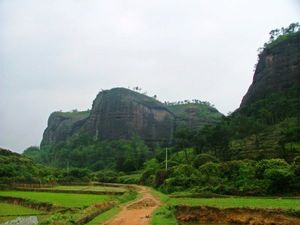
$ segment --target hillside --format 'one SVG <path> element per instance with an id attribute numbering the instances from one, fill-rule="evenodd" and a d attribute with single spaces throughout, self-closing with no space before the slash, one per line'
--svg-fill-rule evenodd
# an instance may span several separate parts
<path id="1" fill-rule="evenodd" d="M 293 33 L 284 35 L 271 43 L 266 45 L 262 52 L 259 54 L 259 58 L 253 78 L 253 81 L 248 90 L 245 96 L 243 97 L 240 108 L 242 108 L 250 105 L 273 94 L 278 94 L 287 95 L 289 89 L 293 87 L 297 87 L 299 92 L 300 78 L 300 49 L 299 45 L 300 41 L 300 31 Z"/>
<path id="2" fill-rule="evenodd" d="M 243 99 L 239 108 L 232 117 L 233 121 L 238 120 L 243 117 L 255 122 L 247 135 L 241 139 L 236 139 L 231 142 L 230 148 L 234 153 L 235 157 L 250 158 L 272 158 L 277 157 L 284 158 L 290 161 L 296 156 L 300 154 L 300 97 L 300 31 L 281 35 L 275 40 L 267 44 L 259 56 L 259 60 L 256 68 L 252 83 Z"/>
<path id="3" fill-rule="evenodd" d="M 212 125 L 217 123 L 220 122 L 222 115 L 219 111 L 208 103 L 204 102 L 196 101 L 198 102 L 188 102 L 181 104 L 171 104 L 167 105 L 167 108 L 175 115 L 176 123 L 176 130 L 186 128 L 197 129 L 202 128 L 206 125 Z"/>
<path id="4" fill-rule="evenodd" d="M 146 167 L 141 179 L 145 183 L 168 193 L 175 192 L 174 196 L 186 196 L 186 192 L 192 192 L 195 197 L 199 193 L 211 192 L 221 194 L 244 195 L 271 195 L 278 194 L 282 195 L 291 194 L 299 195 L 300 185 L 300 98 L 300 28 L 299 24 L 291 24 L 288 28 L 276 29 L 277 35 L 273 36 L 273 31 L 270 32 L 271 38 L 269 42 L 265 44 L 260 54 L 259 59 L 252 82 L 238 109 L 230 115 L 221 119 L 219 123 L 191 131 L 183 131 L 175 137 L 175 148 L 171 149 L 168 163 L 169 167 L 167 171 L 163 169 L 161 162 L 160 169 L 153 169 L 154 165 L 159 168 L 158 161 L 164 162 L 162 158 L 146 162 Z"/>
<path id="5" fill-rule="evenodd" d="M 204 102 L 166 105 L 153 98 L 125 88 L 114 88 L 110 90 L 101 91 L 95 99 L 91 110 L 80 112 L 76 111 L 70 112 L 55 112 L 51 114 L 48 120 L 48 125 L 44 133 L 41 146 L 52 145 L 65 142 L 75 135 L 88 137 L 95 140 L 115 140 L 124 139 L 128 140 L 136 136 L 140 137 L 148 146 L 161 145 L 170 145 L 173 141 L 174 134 L 178 129 L 187 128 L 200 128 L 205 125 L 217 123 L 220 119 L 221 115 L 216 109 L 209 104 Z"/>
<path id="6" fill-rule="evenodd" d="M 32 159 L 13 152 L 9 150 L 0 148 L 0 184 L 11 183 L 19 183 L 17 182 L 24 183 L 28 182 L 31 183 L 39 183 L 47 178 L 52 176 L 48 172 L 50 171 L 45 167 L 35 163 Z"/>

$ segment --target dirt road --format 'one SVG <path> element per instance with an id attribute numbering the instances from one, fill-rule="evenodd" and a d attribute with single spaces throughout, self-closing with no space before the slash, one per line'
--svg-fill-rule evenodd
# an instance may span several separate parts
<path id="1" fill-rule="evenodd" d="M 160 203 L 159 199 L 153 196 L 150 191 L 147 187 L 139 186 L 138 187 L 138 191 L 140 195 L 140 198 L 133 202 L 125 205 L 122 208 L 121 212 L 114 217 L 108 221 L 103 224 L 106 225 L 149 225 L 150 221 L 151 215 L 156 208 L 160 206 L 161 203 Z"/>

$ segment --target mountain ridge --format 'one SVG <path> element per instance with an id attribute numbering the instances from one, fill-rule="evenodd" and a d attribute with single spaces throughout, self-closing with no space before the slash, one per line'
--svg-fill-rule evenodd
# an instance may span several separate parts
<path id="1" fill-rule="evenodd" d="M 153 98 L 137 92 L 124 88 L 118 87 L 99 92 L 94 101 L 90 111 L 56 112 L 52 112 L 48 120 L 48 125 L 43 135 L 41 146 L 44 146 L 66 141 L 74 135 L 86 134 L 94 139 L 110 140 L 123 139 L 129 139 L 136 135 L 140 136 L 147 144 L 152 145 L 158 144 L 167 145 L 171 145 L 174 135 L 175 129 L 202 127 L 206 124 L 217 123 L 222 114 L 220 113 L 212 106 L 208 104 L 196 104 L 196 103 L 167 105 Z M 189 126 L 182 112 L 179 112 L 173 108 L 179 108 L 184 111 L 187 110 L 189 114 L 193 117 L 193 126 Z M 196 108 L 195 112 L 191 112 L 190 108 Z M 205 117 L 203 117 L 203 112 L 205 112 Z M 199 115 L 191 115 L 195 113 Z"/>

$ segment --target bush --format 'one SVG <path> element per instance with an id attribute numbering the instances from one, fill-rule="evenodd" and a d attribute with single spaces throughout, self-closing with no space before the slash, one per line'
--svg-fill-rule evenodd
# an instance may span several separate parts
<path id="1" fill-rule="evenodd" d="M 211 162 L 217 163 L 220 161 L 217 158 L 209 154 L 203 153 L 204 154 L 200 154 L 196 156 L 193 162 L 193 166 L 196 168 L 198 168 L 206 163 Z"/>

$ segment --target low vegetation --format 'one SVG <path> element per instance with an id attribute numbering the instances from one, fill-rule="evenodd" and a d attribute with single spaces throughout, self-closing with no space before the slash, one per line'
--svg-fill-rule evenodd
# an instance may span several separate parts
<path id="1" fill-rule="evenodd" d="M 58 206 L 83 208 L 88 206 L 92 204 L 98 203 L 110 200 L 111 198 L 110 196 L 106 195 L 98 195 L 82 194 L 60 193 L 37 192 L 20 191 L 0 191 L 0 196 L 8 196 L 21 198 L 33 200 L 41 202 L 48 202 Z"/>
<path id="2" fill-rule="evenodd" d="M 230 197 L 228 198 L 171 198 L 169 202 L 172 205 L 178 205 L 201 206 L 210 206 L 220 208 L 254 208 L 273 209 L 296 210 L 300 212 L 300 198 L 272 198 L 240 197 Z"/>
<path id="3" fill-rule="evenodd" d="M 6 203 L 0 203 L 0 215 L 1 217 L 5 216 L 9 216 L 18 215 L 16 216 L 25 215 L 37 215 L 42 214 L 42 212 L 38 210 L 33 209 L 24 207 L 19 205 L 10 204 Z"/>
<path id="4" fill-rule="evenodd" d="M 137 193 L 133 190 L 129 190 L 125 187 L 93 186 L 72 185 L 74 186 L 57 186 L 57 190 L 65 190 L 74 191 L 74 193 L 65 193 L 39 192 L 37 187 L 35 191 L 18 191 L 4 190 L 0 191 L 0 197 L 18 198 L 33 204 L 24 204 L 24 206 L 14 205 L 15 204 L 23 204 L 22 201 L 19 202 L 15 200 L 11 202 L 14 204 L 0 203 L 0 221 L 4 222 L 13 219 L 17 216 L 28 215 L 38 215 L 40 224 L 46 225 L 55 224 L 94 224 L 93 221 L 100 222 L 117 213 L 121 209 L 117 206 L 133 200 L 137 197 Z M 82 190 L 86 188 L 90 191 L 101 191 L 105 190 L 109 192 L 111 190 L 123 191 L 124 194 L 120 195 L 101 195 L 81 194 L 75 193 L 79 190 Z M 44 205 L 44 203 L 52 204 L 57 207 L 52 207 L 45 211 L 39 211 L 29 207 L 35 207 L 39 204 Z"/>

